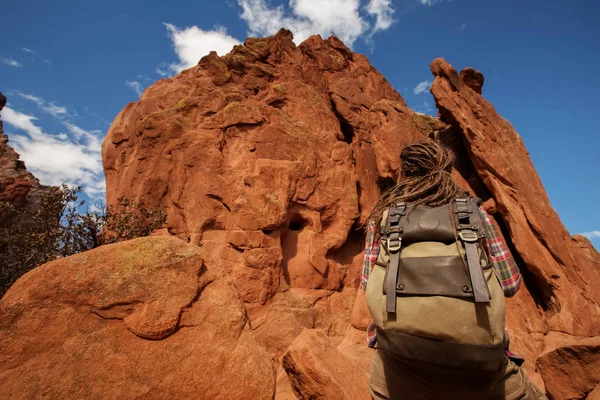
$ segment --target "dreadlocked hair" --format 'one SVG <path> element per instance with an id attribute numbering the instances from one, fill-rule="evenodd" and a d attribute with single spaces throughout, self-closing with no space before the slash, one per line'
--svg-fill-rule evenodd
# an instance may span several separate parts
<path id="1" fill-rule="evenodd" d="M 375 206 L 367 221 L 377 226 L 381 223 L 383 212 L 394 204 L 401 202 L 406 202 L 413 206 L 421 204 L 433 207 L 437 207 L 449 203 L 453 198 L 465 196 L 465 192 L 458 187 L 451 176 L 452 162 L 450 154 L 440 145 L 432 141 L 427 141 L 405 146 L 400 152 L 401 168 L 401 175 L 404 179 L 384 193 Z"/>

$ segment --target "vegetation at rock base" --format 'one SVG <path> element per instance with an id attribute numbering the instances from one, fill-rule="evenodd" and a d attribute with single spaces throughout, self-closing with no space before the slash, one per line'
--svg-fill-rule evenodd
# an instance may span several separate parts
<path id="1" fill-rule="evenodd" d="M 12 204 L 4 202 L 0 203 L 0 298 L 20 276 L 32 269 L 49 261 L 79 253 L 107 244 L 149 235 L 154 230 L 164 225 L 166 221 L 166 213 L 158 207 L 147 207 L 142 199 L 138 203 L 126 198 L 119 198 L 116 206 L 105 207 L 98 205 L 81 212 L 86 202 L 78 199 L 78 194 L 82 191 L 81 187 L 70 187 L 64 184 L 60 188 L 50 191 L 41 197 L 37 210 L 33 213 L 27 208 L 16 208 Z"/>

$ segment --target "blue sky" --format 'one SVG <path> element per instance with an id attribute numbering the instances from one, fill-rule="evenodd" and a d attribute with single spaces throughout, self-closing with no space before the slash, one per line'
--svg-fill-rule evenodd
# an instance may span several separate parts
<path id="1" fill-rule="evenodd" d="M 3 21 L 0 27 L 0 89 L 8 98 L 8 107 L 1 113 L 11 144 L 18 149 L 30 170 L 46 184 L 65 182 L 83 185 L 90 200 L 102 198 L 104 190 L 99 148 L 102 139 L 115 115 L 129 102 L 137 100 L 139 92 L 157 80 L 194 64 L 212 48 L 222 55 L 247 36 L 267 36 L 283 25 L 293 30 L 297 43 L 310 34 L 337 35 L 356 51 L 365 54 L 416 111 L 435 113 L 432 99 L 427 89 L 432 79 L 428 66 L 434 58 L 443 56 L 459 70 L 470 65 L 485 74 L 484 95 L 521 134 L 556 210 L 571 233 L 586 233 L 600 249 L 600 213 L 596 207 L 600 199 L 599 159 L 600 139 L 600 73 L 600 27 L 596 22 L 600 12 L 600 3 L 593 0 L 501 0 L 306 0 L 282 1 L 270 0 L 172 1 L 168 3 L 154 0 L 102 1 L 64 0 L 58 1 L 5 2 L 2 6 Z"/>

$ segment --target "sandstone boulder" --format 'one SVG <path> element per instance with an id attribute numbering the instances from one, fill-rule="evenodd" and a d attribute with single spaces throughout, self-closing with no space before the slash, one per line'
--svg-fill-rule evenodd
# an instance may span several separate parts
<path id="1" fill-rule="evenodd" d="M 552 399 L 562 399 L 566 400 L 585 399 L 600 383 L 600 337 L 576 340 L 570 337 L 565 344 L 543 354 L 537 360 L 537 366 L 544 380 L 548 396 Z"/>
<path id="2" fill-rule="evenodd" d="M 26 274 L 9 290 L 0 302 L 0 391 L 6 398 L 17 399 L 42 398 L 65 399 L 128 399 L 151 398 L 272 399 L 275 391 L 275 373 L 271 358 L 257 342 L 249 329 L 245 309 L 233 284 L 220 267 L 205 262 L 199 248 L 175 238 L 149 237 L 106 246 L 81 254 L 48 263 Z"/>
<path id="3" fill-rule="evenodd" d="M 344 354 L 333 345 L 325 333 L 320 330 L 304 330 L 294 341 L 282 358 L 282 365 L 287 373 L 294 392 L 299 399 L 321 399 L 342 400 L 358 399 L 365 400 L 370 398 L 368 386 L 368 370 L 359 362 Z"/>

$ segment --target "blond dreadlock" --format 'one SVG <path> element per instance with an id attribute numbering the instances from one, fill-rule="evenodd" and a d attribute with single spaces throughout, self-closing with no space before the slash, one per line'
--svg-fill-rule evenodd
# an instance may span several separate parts
<path id="1" fill-rule="evenodd" d="M 428 141 L 406 146 L 400 152 L 402 180 L 383 194 L 367 220 L 378 226 L 381 222 L 383 211 L 398 202 L 406 202 L 413 206 L 422 204 L 432 207 L 436 207 L 449 203 L 453 198 L 465 196 L 465 192 L 457 186 L 451 174 L 452 160 L 448 152 L 438 144 L 432 141 Z"/>

